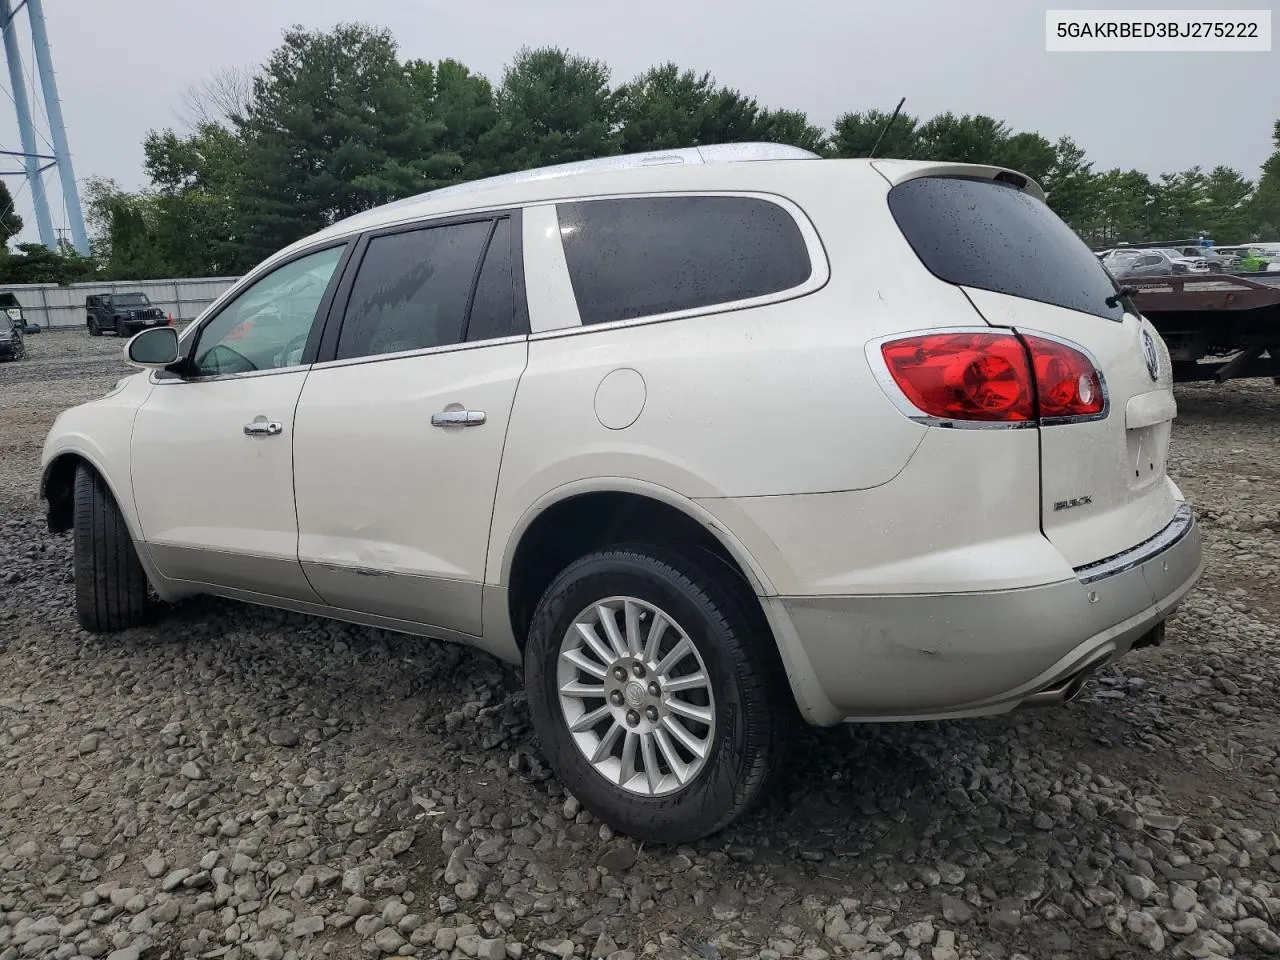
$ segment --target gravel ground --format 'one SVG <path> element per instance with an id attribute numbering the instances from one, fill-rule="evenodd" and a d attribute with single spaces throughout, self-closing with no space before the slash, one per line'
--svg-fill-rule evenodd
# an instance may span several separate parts
<path id="1" fill-rule="evenodd" d="M 1203 517 L 1211 571 L 1171 623 L 1167 646 L 1130 655 L 1069 706 L 986 721 L 860 727 L 803 733 L 785 789 L 726 834 L 692 847 L 639 849 L 591 819 L 540 765 L 517 675 L 483 655 L 401 636 L 209 599 L 185 603 L 152 626 L 101 640 L 78 631 L 72 618 L 69 538 L 47 534 L 35 496 L 39 446 L 59 409 L 101 394 L 125 370 L 114 338 L 89 339 L 78 332 L 31 336 L 29 362 L 0 366 L 0 757 L 0 957 L 261 958 L 405 955 L 452 960 L 537 957 L 683 960 L 875 958 L 1258 957 L 1280 954 L 1280 693 L 1280 603 L 1280 392 L 1265 381 L 1180 388 L 1173 470 Z"/>

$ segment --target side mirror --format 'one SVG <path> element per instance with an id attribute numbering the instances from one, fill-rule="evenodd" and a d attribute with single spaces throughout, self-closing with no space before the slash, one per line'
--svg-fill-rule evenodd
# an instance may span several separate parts
<path id="1" fill-rule="evenodd" d="M 129 363 L 142 368 L 163 369 L 178 361 L 179 356 L 178 337 L 176 329 L 169 327 L 156 327 L 141 332 L 130 339 L 126 345 L 125 354 Z"/>

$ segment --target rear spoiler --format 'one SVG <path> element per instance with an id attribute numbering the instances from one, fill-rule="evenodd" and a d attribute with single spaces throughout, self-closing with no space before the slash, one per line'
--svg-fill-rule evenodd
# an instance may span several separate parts
<path id="1" fill-rule="evenodd" d="M 1010 169 L 991 165 L 886 159 L 871 160 L 872 167 L 892 186 L 921 177 L 962 177 L 997 180 L 1011 185 L 1023 192 L 1043 201 L 1047 198 L 1039 184 L 1027 176 Z"/>

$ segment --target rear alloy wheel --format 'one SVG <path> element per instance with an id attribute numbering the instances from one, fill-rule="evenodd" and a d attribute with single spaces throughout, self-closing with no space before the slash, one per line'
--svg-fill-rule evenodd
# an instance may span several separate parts
<path id="1" fill-rule="evenodd" d="M 147 581 L 125 521 L 104 480 L 91 468 L 81 464 L 76 473 L 74 496 L 74 574 L 77 616 L 81 626 L 88 631 L 98 633 L 114 632 L 139 625 L 145 620 L 147 612 Z"/>
<path id="2" fill-rule="evenodd" d="M 782 701 L 778 669 L 748 605 L 754 598 L 719 570 L 671 550 L 637 544 L 589 555 L 566 567 L 546 591 L 533 616 L 526 653 L 526 683 L 532 716 L 549 762 L 567 789 L 606 824 L 639 840 L 662 843 L 690 842 L 719 831 L 739 816 L 759 797 L 781 755 L 781 735 L 790 705 Z"/>
<path id="3" fill-rule="evenodd" d="M 98 337 L 102 336 L 102 331 L 94 318 L 90 317 L 87 321 L 88 332 L 91 337 Z"/>

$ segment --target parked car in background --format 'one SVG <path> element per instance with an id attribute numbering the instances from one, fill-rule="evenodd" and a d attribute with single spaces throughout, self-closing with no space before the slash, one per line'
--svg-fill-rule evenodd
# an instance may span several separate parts
<path id="1" fill-rule="evenodd" d="M 152 305 L 147 295 L 141 292 L 113 293 L 86 296 L 86 325 L 90 336 L 101 336 L 103 332 L 112 331 L 119 337 L 131 336 L 149 327 L 169 325 L 164 311 Z"/>
<path id="2" fill-rule="evenodd" d="M 107 633 L 144 623 L 150 586 L 162 600 L 207 593 L 472 645 L 523 668 L 529 707 L 544 752 L 566 789 L 609 826 L 650 842 L 689 842 L 725 828 L 780 777 L 796 715 L 816 725 L 986 716 L 1073 699 L 1094 670 L 1135 648 L 1162 642 L 1164 622 L 1203 570 L 1198 525 L 1167 468 L 1175 406 L 1167 347 L 1073 230 L 1048 208 L 1039 185 L 1010 169 L 952 163 L 827 159 L 783 145 L 733 144 L 611 158 L 475 181 L 367 211 L 293 244 L 248 273 L 186 329 L 146 329 L 125 347 L 141 372 L 123 379 L 103 398 L 63 411 L 45 441 L 40 485 L 52 531 L 72 531 L 75 608 L 85 630 Z"/>
<path id="3" fill-rule="evenodd" d="M 1118 279 L 1130 277 L 1165 276 L 1189 273 L 1187 264 L 1172 258 L 1166 252 L 1159 250 L 1121 248 L 1105 252 L 1099 260 L 1112 276 Z"/>
<path id="4" fill-rule="evenodd" d="M 1192 259 L 1201 259 L 1205 261 L 1208 271 L 1212 273 L 1219 273 L 1230 272 L 1239 263 L 1239 258 L 1223 254 L 1213 247 L 1188 246 L 1181 246 L 1173 249 L 1184 257 Z"/>
<path id="5" fill-rule="evenodd" d="M 41 332 L 41 326 L 29 320 L 25 315 L 22 307 L 15 294 L 7 292 L 0 292 L 0 311 L 10 319 L 16 322 L 21 328 L 23 333 L 28 334 Z"/>
<path id="6" fill-rule="evenodd" d="M 15 319 L 6 312 L 2 312 L 0 316 L 0 361 L 22 360 L 27 358 L 25 342 L 25 323 L 20 319 Z"/>
<path id="7" fill-rule="evenodd" d="M 1211 273 L 1210 260 L 1201 253 L 1189 254 L 1184 253 L 1182 249 L 1176 248 L 1160 248 L 1156 251 L 1168 257 L 1176 265 L 1181 265 L 1185 267 L 1188 274 Z"/>
<path id="8" fill-rule="evenodd" d="M 1260 248 L 1246 245 L 1217 248 L 1221 254 L 1236 258 L 1235 272 L 1261 272 L 1266 270 L 1269 259 Z"/>

